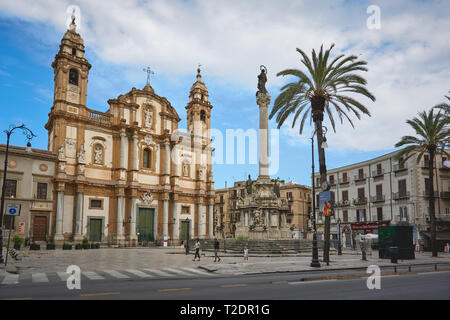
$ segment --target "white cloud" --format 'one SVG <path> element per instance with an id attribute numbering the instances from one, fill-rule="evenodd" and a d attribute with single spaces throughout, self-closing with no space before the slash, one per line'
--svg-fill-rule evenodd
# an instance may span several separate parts
<path id="1" fill-rule="evenodd" d="M 372 150 L 391 148 L 401 136 L 410 132 L 404 121 L 415 115 L 418 110 L 428 108 L 441 101 L 450 88 L 449 84 L 450 64 L 448 58 L 450 51 L 449 35 L 450 21 L 447 16 L 450 9 L 450 3 L 442 1 L 429 1 L 425 3 L 406 1 L 378 1 L 381 11 L 381 30 L 370 30 L 366 28 L 366 9 L 371 3 L 353 3 L 349 5 L 347 1 L 238 1 L 234 0 L 222 1 L 92 1 L 84 0 L 76 2 L 43 0 L 39 1 L 19 0 L 12 1 L 0 0 L 1 15 L 8 15 L 31 21 L 39 21 L 55 27 L 62 34 L 66 27 L 66 8 L 73 3 L 82 8 L 81 32 L 87 46 L 93 49 L 102 62 L 113 64 L 127 70 L 149 65 L 159 73 L 173 78 L 193 73 L 198 63 L 202 63 L 204 73 L 211 77 L 242 86 L 242 90 L 256 90 L 257 75 L 260 63 L 266 65 L 269 71 L 267 84 L 271 84 L 273 101 L 278 93 L 275 89 L 285 80 L 274 76 L 279 70 L 292 67 L 301 68 L 300 60 L 295 48 L 299 47 L 309 53 L 313 47 L 318 49 L 322 43 L 327 47 L 332 43 L 337 43 L 333 53 L 356 54 L 368 62 L 369 72 L 364 74 L 368 81 L 368 87 L 375 95 L 378 100 L 374 103 L 364 100 L 371 111 L 372 118 L 364 117 L 361 121 L 355 120 L 355 130 L 348 125 L 338 125 L 337 134 L 329 133 L 330 143 L 338 148 Z M 282 131 L 291 137 L 290 143 L 302 143 L 301 139 L 295 140 L 294 131 Z"/>

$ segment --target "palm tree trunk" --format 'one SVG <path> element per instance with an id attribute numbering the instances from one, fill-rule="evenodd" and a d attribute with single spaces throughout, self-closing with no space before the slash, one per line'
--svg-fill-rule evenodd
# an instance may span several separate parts
<path id="1" fill-rule="evenodd" d="M 437 254 L 436 231 L 436 223 L 435 210 L 434 187 L 434 164 L 435 152 L 434 148 L 429 150 L 430 155 L 429 164 L 429 182 L 430 184 L 429 189 L 430 193 L 429 198 L 430 218 L 431 228 L 431 242 L 432 256 L 437 258 Z"/>
<path id="2" fill-rule="evenodd" d="M 322 149 L 323 137 L 322 122 L 319 118 L 315 123 L 317 132 L 316 137 L 317 135 L 317 140 L 320 170 L 320 182 L 322 183 L 327 180 L 327 172 L 326 167 L 325 152 L 323 147 Z M 330 235 L 330 216 L 325 216 L 324 237 L 324 242 L 323 261 L 328 264 L 329 262 Z"/>

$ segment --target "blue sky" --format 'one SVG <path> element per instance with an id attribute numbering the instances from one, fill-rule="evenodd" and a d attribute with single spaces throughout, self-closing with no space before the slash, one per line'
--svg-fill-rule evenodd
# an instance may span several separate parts
<path id="1" fill-rule="evenodd" d="M 365 73 L 369 88 L 377 98 L 375 104 L 363 99 L 373 116 L 354 121 L 355 129 L 345 122 L 337 127 L 337 133 L 328 133 L 327 166 L 332 168 L 372 158 L 391 151 L 401 136 L 411 133 L 404 122 L 419 111 L 441 102 L 450 88 L 450 45 L 444 40 L 449 38 L 450 23 L 448 17 L 450 6 L 447 1 L 397 1 L 378 1 L 381 11 L 381 30 L 368 30 L 366 24 L 368 2 L 328 1 L 245 1 L 130 1 L 125 3 L 118 1 L 57 1 L 0 1 L 0 106 L 2 113 L 0 128 L 7 128 L 10 124 L 23 122 L 38 135 L 32 143 L 35 148 L 47 149 L 47 133 L 44 127 L 52 104 L 53 90 L 53 71 L 50 65 L 59 48 L 59 42 L 66 28 L 67 7 L 75 3 L 81 10 L 79 32 L 85 41 L 87 58 L 91 64 L 88 87 L 88 107 L 103 111 L 108 109 L 107 100 L 127 92 L 133 87 L 142 88 L 147 78 L 142 69 L 148 65 L 157 73 L 150 80 L 157 94 L 167 97 L 182 118 L 179 127 L 185 129 L 185 108 L 190 87 L 195 80 L 197 64 L 201 62 L 203 80 L 208 88 L 212 105 L 212 127 L 222 130 L 241 128 L 245 130 L 258 127 L 258 109 L 255 102 L 255 95 L 259 65 L 264 64 L 269 70 L 267 87 L 274 101 L 282 84 L 289 80 L 275 77 L 275 73 L 290 67 L 301 68 L 296 46 L 310 53 L 311 49 L 336 43 L 334 53 L 359 54 L 368 62 L 369 72 Z M 298 129 L 285 124 L 280 133 L 280 170 L 273 176 L 310 185 L 311 159 L 310 128 L 306 128 L 303 136 L 298 136 Z M 215 188 L 220 188 L 237 180 L 258 176 L 258 165 L 223 165 L 214 165 Z M 12 139 L 12 144 L 25 146 L 25 138 L 17 132 Z M 276 128 L 275 120 L 270 120 L 270 127 Z M 5 134 L 0 141 L 5 142 Z"/>

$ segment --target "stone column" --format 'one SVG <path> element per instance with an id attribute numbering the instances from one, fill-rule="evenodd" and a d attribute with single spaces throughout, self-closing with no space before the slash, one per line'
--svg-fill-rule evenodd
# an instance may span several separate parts
<path id="1" fill-rule="evenodd" d="M 64 240 L 63 234 L 62 233 L 63 223 L 64 203 L 64 190 L 58 190 L 57 193 L 57 200 L 56 221 L 55 240 Z"/>
<path id="2" fill-rule="evenodd" d="M 208 210 L 209 214 L 209 238 L 212 239 L 214 238 L 214 223 L 213 208 L 213 204 L 211 203 L 210 202 Z"/>
<path id="3" fill-rule="evenodd" d="M 133 196 L 132 198 L 131 196 L 131 210 L 130 214 L 131 218 L 130 225 L 130 237 L 131 239 L 136 238 L 136 217 L 137 205 L 136 207 L 137 202 L 137 198 Z"/>
<path id="4" fill-rule="evenodd" d="M 169 212 L 168 199 L 163 199 L 163 237 L 167 237 L 169 236 L 168 231 L 168 216 Z"/>
<path id="5" fill-rule="evenodd" d="M 125 151 L 126 138 L 127 136 L 125 132 L 121 132 L 120 134 L 121 140 L 121 144 L 120 161 L 120 168 L 122 169 L 126 169 L 125 166 L 126 149 Z"/>
<path id="6" fill-rule="evenodd" d="M 173 202 L 173 216 L 174 220 L 173 227 L 172 235 L 172 239 L 177 240 L 179 239 L 179 225 L 178 202 L 179 201 L 175 200 Z"/>
<path id="7" fill-rule="evenodd" d="M 170 175 L 170 164 L 171 160 L 170 157 L 170 144 L 169 142 L 165 142 L 164 144 L 165 148 L 165 174 Z"/>
<path id="8" fill-rule="evenodd" d="M 201 238 L 205 238 L 206 234 L 206 224 L 204 211 L 204 207 L 202 203 L 198 203 L 198 237 Z"/>
<path id="9" fill-rule="evenodd" d="M 138 170 L 139 150 L 138 147 L 138 137 L 137 135 L 133 135 L 133 170 Z"/>
<path id="10" fill-rule="evenodd" d="M 268 106 L 270 103 L 271 96 L 267 93 L 257 92 L 257 103 L 259 107 L 260 112 L 259 113 L 260 117 L 259 118 L 259 177 L 269 178 L 269 162 L 268 158 L 269 148 L 268 120 Z"/>
<path id="11" fill-rule="evenodd" d="M 120 195 L 116 198 L 118 199 L 117 212 L 117 234 L 118 240 L 122 239 L 123 235 L 123 227 L 124 207 L 124 196 Z"/>
<path id="12" fill-rule="evenodd" d="M 75 236 L 75 240 L 81 240 L 82 238 L 82 226 L 83 206 L 83 202 L 84 196 L 82 191 L 78 191 L 77 194 L 76 216 L 76 221 Z"/>

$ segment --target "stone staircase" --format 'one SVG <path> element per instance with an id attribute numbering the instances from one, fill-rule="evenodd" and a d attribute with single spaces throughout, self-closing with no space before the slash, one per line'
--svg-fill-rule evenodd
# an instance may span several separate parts
<path id="1" fill-rule="evenodd" d="M 289 254 L 310 253 L 312 249 L 312 241 L 303 239 L 301 240 L 251 240 L 229 239 L 225 241 L 221 238 L 220 243 L 220 250 L 222 253 L 225 249 L 227 253 L 243 254 L 243 250 L 244 246 L 247 246 L 249 250 L 249 254 Z M 204 240 L 200 240 L 203 251 L 213 251 L 213 240 Z M 190 249 L 193 253 L 194 249 L 193 241 L 189 241 Z M 319 250 L 323 249 L 323 241 L 318 241 Z"/>

